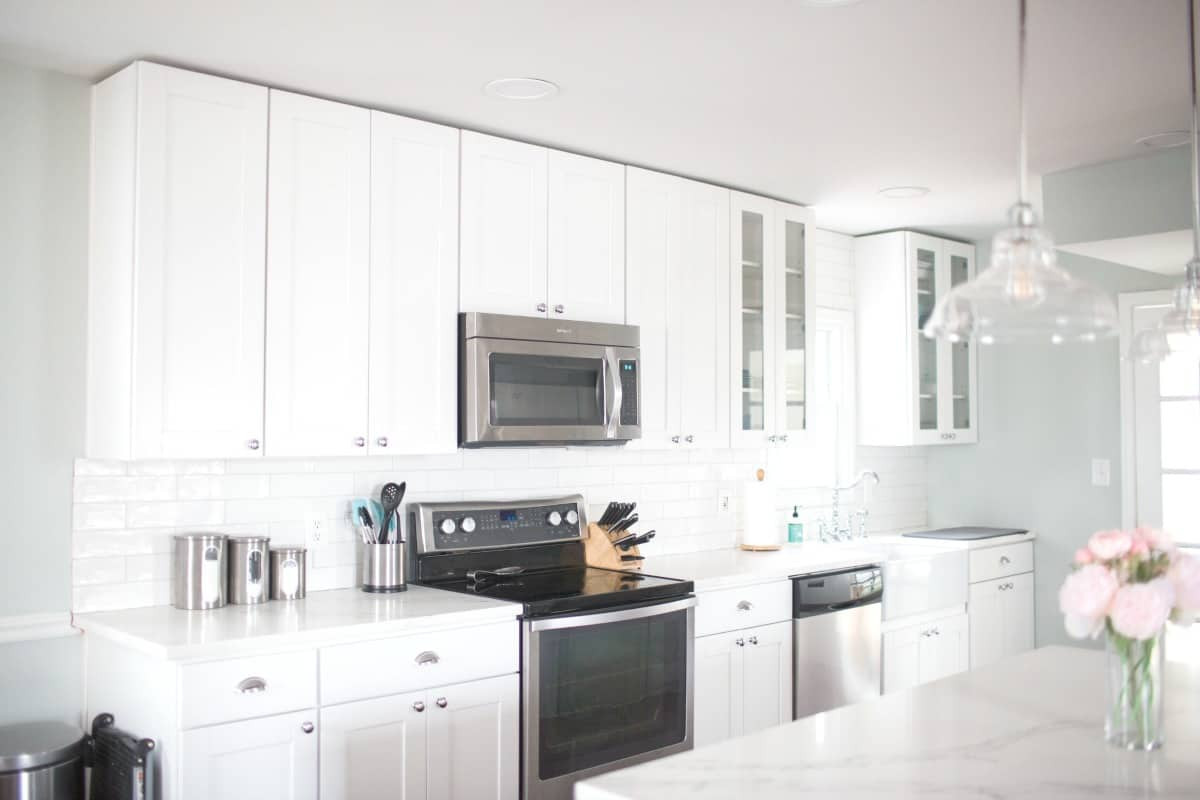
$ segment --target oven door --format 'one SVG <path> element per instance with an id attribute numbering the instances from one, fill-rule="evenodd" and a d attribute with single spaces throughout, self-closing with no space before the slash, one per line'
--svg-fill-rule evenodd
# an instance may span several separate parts
<path id="1" fill-rule="evenodd" d="M 641 434 L 637 425 L 622 425 L 622 410 L 632 423 L 636 421 L 636 398 L 624 398 L 627 387 L 636 393 L 638 384 L 622 380 L 620 370 L 636 369 L 638 349 L 581 344 L 473 338 L 463 344 L 460 408 L 461 441 L 464 446 L 569 442 L 620 443 Z"/>
<path id="2" fill-rule="evenodd" d="M 523 714 L 522 779 L 525 800 L 570 800 L 574 783 L 587 777 L 693 748 L 694 613 L 695 597 L 688 598 L 554 618 L 526 620 L 523 625 L 522 710 Z"/>

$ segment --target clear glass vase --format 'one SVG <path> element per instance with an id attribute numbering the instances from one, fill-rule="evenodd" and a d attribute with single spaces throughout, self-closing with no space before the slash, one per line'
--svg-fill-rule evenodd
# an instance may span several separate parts
<path id="1" fill-rule="evenodd" d="M 1108 708 L 1105 731 L 1106 739 L 1115 746 L 1132 750 L 1154 750 L 1162 745 L 1164 671 L 1164 635 L 1161 630 L 1154 638 L 1139 640 L 1123 637 L 1110 630 L 1107 640 L 1107 682 Z"/>

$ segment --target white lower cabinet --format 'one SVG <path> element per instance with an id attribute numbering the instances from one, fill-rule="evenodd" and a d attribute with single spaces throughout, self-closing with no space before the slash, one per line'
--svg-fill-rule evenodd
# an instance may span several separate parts
<path id="1" fill-rule="evenodd" d="M 187 730 L 181 736 L 180 800 L 315 800 L 318 796 L 318 734 L 315 709 Z"/>
<path id="2" fill-rule="evenodd" d="M 966 613 L 956 613 L 948 616 L 891 630 L 883 634 L 883 692 L 888 693 L 903 690 L 966 670 L 968 666 L 968 617 Z"/>
<path id="3" fill-rule="evenodd" d="M 400 800 L 467 800 L 515 800 L 518 794 L 519 682 L 517 674 L 321 708 L 320 769 L 321 800 L 371 800 L 384 797 Z"/>
<path id="4" fill-rule="evenodd" d="M 699 637 L 695 648 L 695 743 L 697 747 L 750 733 L 790 721 L 792 716 L 792 623 L 787 621 L 756 627 Z"/>
<path id="5" fill-rule="evenodd" d="M 970 646 L 970 664 L 973 669 L 1034 648 L 1035 642 L 1034 607 L 1034 583 L 1032 571 L 983 582 L 972 583 L 969 588 Z"/>

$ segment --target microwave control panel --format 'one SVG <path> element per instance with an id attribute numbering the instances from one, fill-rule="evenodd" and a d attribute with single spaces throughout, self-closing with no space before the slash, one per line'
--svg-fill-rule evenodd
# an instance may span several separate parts
<path id="1" fill-rule="evenodd" d="M 624 426 L 635 426 L 639 425 L 638 414 L 638 388 L 637 361 L 633 359 L 620 359 L 619 364 L 619 374 L 622 390 L 622 404 L 620 410 L 620 424 Z"/>

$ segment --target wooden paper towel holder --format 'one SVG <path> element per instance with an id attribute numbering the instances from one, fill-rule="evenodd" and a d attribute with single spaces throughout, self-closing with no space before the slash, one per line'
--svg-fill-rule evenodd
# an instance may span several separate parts
<path id="1" fill-rule="evenodd" d="M 764 552 L 777 551 L 782 549 L 782 543 L 756 544 L 747 544 L 743 542 L 739 544 L 739 548 L 745 551 L 756 552 Z M 761 468 L 756 471 L 755 478 L 760 482 L 765 481 L 765 471 Z"/>

